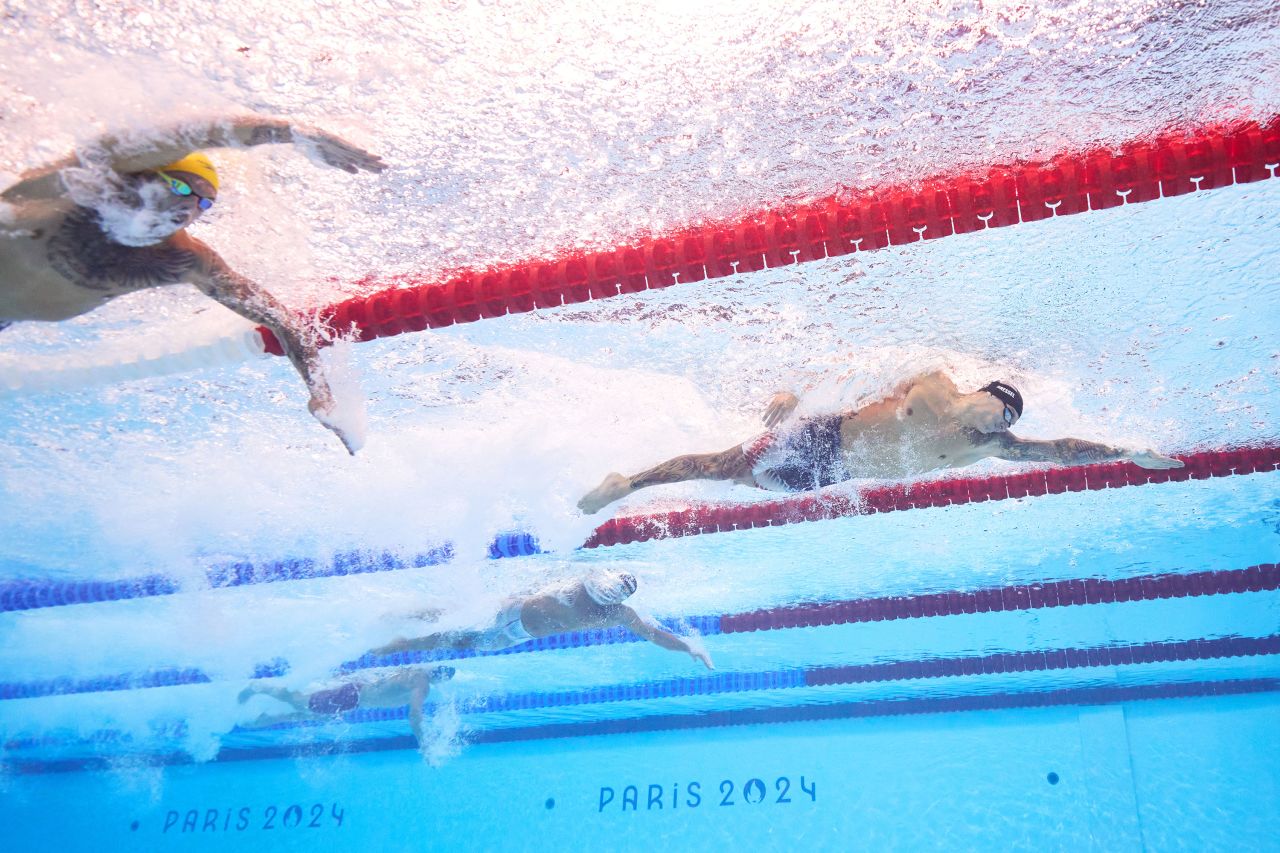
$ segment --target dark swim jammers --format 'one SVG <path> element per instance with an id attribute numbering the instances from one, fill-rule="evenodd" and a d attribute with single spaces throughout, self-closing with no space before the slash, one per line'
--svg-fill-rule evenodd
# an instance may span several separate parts
<path id="1" fill-rule="evenodd" d="M 309 709 L 314 713 L 321 715 L 338 715 L 354 709 L 359 705 L 359 688 L 355 683 L 349 682 L 336 688 L 320 691 L 311 695 L 308 704 Z"/>
<path id="2" fill-rule="evenodd" d="M 814 490 L 850 479 L 850 475 L 844 465 L 841 449 L 841 414 L 803 419 L 783 430 L 772 430 L 743 445 L 743 452 L 752 466 L 753 475 L 762 486 L 773 490 L 798 492 Z"/>

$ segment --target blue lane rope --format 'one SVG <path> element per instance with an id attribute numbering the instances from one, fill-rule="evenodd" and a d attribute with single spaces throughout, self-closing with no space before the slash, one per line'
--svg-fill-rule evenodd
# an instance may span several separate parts
<path id="1" fill-rule="evenodd" d="M 1275 590 L 1280 583 L 1280 567 L 1267 564 L 1240 570 L 1145 576 L 1117 581 L 1090 579 L 990 589 L 1002 603 L 998 609 L 988 602 L 980 608 L 978 602 L 952 601 L 958 594 L 942 594 L 949 601 L 944 607 L 937 594 L 908 598 L 896 597 L 773 608 L 748 614 L 698 616 L 658 620 L 663 626 L 680 635 L 692 629 L 704 636 L 760 630 L 772 630 L 842 624 L 888 618 L 982 612 L 991 610 L 1063 605 L 1056 593 L 1051 604 L 1043 600 L 1046 590 L 1063 586 L 1078 588 L 1067 604 Z M 338 676 L 364 669 L 433 663 L 432 662 L 637 642 L 641 639 L 623 627 L 559 633 L 495 651 L 444 649 L 427 652 L 404 652 L 382 656 L 368 654 L 340 665 L 335 671 Z M 185 683 L 205 683 L 212 679 L 198 670 L 163 670 L 151 673 L 116 675 L 78 681 L 64 678 L 38 682 L 0 683 L 0 700 L 77 693 L 100 692 Z M 258 666 L 259 678 L 287 672 L 287 662 L 276 661 Z M 854 605 L 892 604 L 893 608 L 871 607 L 855 620 Z"/>
<path id="2" fill-rule="evenodd" d="M 447 543 L 431 551 L 406 560 L 393 553 L 348 552 L 335 555 L 327 566 L 310 559 L 285 559 L 263 563 L 239 562 L 215 566 L 206 573 L 213 588 L 393 570 L 441 564 L 454 558 L 453 544 Z M 17 580 L 0 584 L 0 612 L 166 595 L 179 591 L 175 580 L 158 575 L 115 581 L 77 581 Z M 1280 449 L 1268 446 L 1204 452 L 1186 457 L 1189 467 L 1182 475 L 1164 474 L 1161 480 L 1182 480 L 1276 470 Z M 1095 465 L 1048 471 L 1044 488 L 1053 493 L 1062 491 L 1048 482 L 1065 479 L 1063 489 L 1076 482 L 1080 488 L 1110 488 L 1124 484 L 1136 485 L 1157 480 L 1150 472 L 1112 470 L 1117 466 Z M 685 516 L 681 534 L 763 526 L 749 507 L 714 506 L 667 515 L 669 535 L 677 516 Z M 948 488 L 963 486 L 967 490 L 962 503 L 1031 494 L 1019 479 L 1032 475 L 1015 475 L 1011 477 L 989 477 L 970 483 L 962 480 L 944 481 Z M 536 537 L 524 531 L 499 534 L 486 549 L 491 560 L 544 553 Z M 586 544 L 617 540 L 620 531 L 627 534 L 620 541 L 641 541 L 630 534 L 656 519 L 637 517 L 606 522 Z M 899 487 L 879 489 L 880 511 L 903 510 L 915 505 Z M 704 510 L 719 520 L 690 526 Z M 960 496 L 952 495 L 944 501 L 954 506 Z M 922 484 L 935 489 L 941 487 L 939 482 Z M 977 496 L 971 494 L 973 488 L 980 488 Z M 861 496 L 869 501 L 869 492 Z"/>
<path id="3" fill-rule="evenodd" d="M 456 555 L 451 542 L 407 558 L 389 552 L 340 552 L 327 563 L 308 558 L 291 558 L 257 563 L 242 561 L 214 565 L 205 572 L 211 588 L 221 588 L 438 566 L 448 562 Z M 13 612 L 77 604 L 86 604 L 171 595 L 182 591 L 176 581 L 160 574 L 146 577 L 111 581 L 76 581 L 12 580 L 0 584 L 0 612 Z M 522 555 L 509 547 L 510 556 Z"/>
<path id="4" fill-rule="evenodd" d="M 457 706 L 462 713 L 484 713 L 542 709 L 557 707 L 846 684 L 903 681 L 957 676 L 1051 671 L 1160 662 L 1274 655 L 1280 654 L 1280 634 L 1259 637 L 1230 636 L 1208 639 L 1107 645 L 1084 648 L 1054 649 L 892 661 L 869 664 L 808 666 L 772 671 L 734 672 L 568 690 L 497 694 L 463 701 Z M 407 706 L 398 708 L 355 710 L 342 715 L 345 722 L 358 723 L 407 719 Z M 285 728 L 297 725 L 289 722 L 279 727 Z"/>
<path id="5" fill-rule="evenodd" d="M 194 668 L 167 668 L 147 672 L 83 679 L 60 678 L 28 682 L 0 682 L 0 700 L 28 699 L 60 695 L 119 691 L 207 683 L 212 683 L 213 679 L 201 670 Z M 281 658 L 270 662 L 256 665 L 252 678 L 257 679 L 284 676 L 289 670 L 289 664 Z"/>
<path id="6" fill-rule="evenodd" d="M 263 562 L 240 561 L 218 564 L 207 569 L 206 574 L 210 587 L 221 588 L 428 567 L 449 563 L 455 556 L 454 544 L 447 542 L 437 547 L 406 558 L 391 552 L 352 551 L 335 554 L 328 563 L 309 558 L 288 558 Z M 0 582 L 0 612 L 13 612 L 78 604 L 87 604 L 171 595 L 182 591 L 175 579 L 160 575 L 151 575 L 145 577 L 105 581 L 85 580 L 68 581 L 23 579 Z M 534 534 L 521 532 L 509 532 L 498 535 L 488 546 L 487 557 L 497 559 L 530 556 L 545 553 Z"/>
<path id="7" fill-rule="evenodd" d="M 1057 649 L 897 661 L 869 664 L 800 667 L 774 671 L 721 673 L 579 689 L 490 695 L 466 700 L 458 708 L 464 713 L 489 713 L 766 690 L 1016 672 L 1031 672 L 1146 663 L 1280 654 L 1280 634 L 1261 637 L 1230 636 L 1211 639 L 1111 645 L 1077 649 Z M 69 693 L 137 689 L 209 682 L 208 676 L 196 669 L 171 669 L 134 677 L 125 676 L 79 682 L 63 679 L 27 684 L 0 685 L 0 699 L 34 698 Z M 407 707 L 357 710 L 343 714 L 342 719 L 352 724 L 407 719 Z M 288 671 L 287 663 L 279 659 L 256 669 L 255 678 L 279 677 Z M 322 721 L 279 723 L 275 729 L 326 724 Z"/>
<path id="8" fill-rule="evenodd" d="M 568 632 L 530 640 L 516 646 L 494 651 L 458 650 L 439 650 L 428 652 L 404 652 L 382 656 L 367 654 L 355 660 L 343 663 L 335 670 L 336 674 L 343 675 L 366 669 L 423 664 L 441 661 L 638 642 L 643 641 L 625 627 Z M 116 691 L 213 682 L 202 670 L 170 668 L 141 673 L 122 674 L 86 679 L 61 678 L 27 682 L 0 682 L 0 701 L 59 695 Z M 693 628 L 703 636 L 720 634 L 720 615 L 660 619 L 656 621 L 674 633 L 684 633 Z M 257 666 L 252 677 L 256 679 L 282 676 L 289 671 L 289 664 L 280 658 Z"/>

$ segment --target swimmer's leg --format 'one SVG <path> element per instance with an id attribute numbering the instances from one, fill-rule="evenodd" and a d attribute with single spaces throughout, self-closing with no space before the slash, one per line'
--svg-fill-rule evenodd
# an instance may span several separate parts
<path id="1" fill-rule="evenodd" d="M 248 701 L 252 696 L 260 694 L 269 696 L 289 705 L 299 712 L 309 713 L 308 702 L 309 696 L 301 692 L 277 686 L 254 684 L 250 684 L 239 694 L 238 701 L 242 704 Z"/>
<path id="2" fill-rule="evenodd" d="M 720 453 L 692 454 L 676 457 L 630 477 L 615 473 L 610 473 L 597 488 L 582 498 L 578 504 L 579 509 L 588 514 L 596 512 L 611 503 L 644 488 L 656 485 L 676 483 L 702 479 L 715 480 L 731 480 L 738 483 L 751 484 L 755 482 L 751 472 L 752 464 L 744 452 L 743 445 L 738 445 Z"/>
<path id="3" fill-rule="evenodd" d="M 455 632 L 429 635 L 417 638 L 399 638 L 386 645 L 371 650 L 369 654 L 380 656 L 410 651 L 433 651 L 439 649 L 463 650 L 472 648 L 478 635 L 473 632 Z"/>
<path id="4" fill-rule="evenodd" d="M 263 713 L 253 722 L 239 724 L 239 728 L 250 729 L 264 728 L 283 723 L 289 723 L 309 721 L 320 718 L 315 714 L 308 712 L 293 712 L 295 713 L 272 714 Z"/>

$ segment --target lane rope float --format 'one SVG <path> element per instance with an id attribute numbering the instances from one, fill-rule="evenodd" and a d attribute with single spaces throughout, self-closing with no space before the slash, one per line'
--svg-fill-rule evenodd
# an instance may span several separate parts
<path id="1" fill-rule="evenodd" d="M 877 486 L 855 493 L 812 494 L 741 504 L 705 504 L 685 510 L 614 518 L 600 525 L 582 547 L 591 548 L 916 509 L 933 508 L 1028 497 L 1271 472 L 1280 468 L 1280 444 L 1224 449 L 1179 455 L 1185 468 L 1149 471 L 1127 462 L 1040 469 L 1015 474 L 970 478 L 953 478 Z M 453 543 L 447 543 L 408 558 L 389 552 L 345 552 L 323 562 L 308 558 L 222 563 L 209 568 L 205 574 L 210 587 L 221 588 L 426 567 L 450 562 L 455 556 Z M 17 580 L 0 583 L 0 613 L 170 595 L 180 592 L 179 582 L 162 574 L 108 581 Z M 503 533 L 488 546 L 489 559 L 543 554 L 537 537 L 529 533 Z"/>

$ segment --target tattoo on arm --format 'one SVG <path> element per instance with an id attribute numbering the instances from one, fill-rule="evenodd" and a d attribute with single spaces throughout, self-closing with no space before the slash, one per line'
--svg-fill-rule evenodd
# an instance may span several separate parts
<path id="1" fill-rule="evenodd" d="M 653 485 L 683 482 L 700 479 L 723 480 L 741 478 L 750 472 L 751 464 L 738 446 L 722 453 L 694 454 L 680 456 L 659 464 L 630 478 L 632 489 L 638 489 Z"/>
<path id="2" fill-rule="evenodd" d="M 211 249 L 193 240 L 205 270 L 200 287 L 212 297 L 247 319 L 268 326 L 283 343 L 287 355 L 296 368 L 314 397 L 330 400 L 331 392 L 320 368 L 317 346 L 305 340 L 296 318 L 291 315 L 283 304 L 253 281 L 233 270 Z"/>
<path id="3" fill-rule="evenodd" d="M 253 126 L 245 139 L 246 144 L 250 146 L 265 144 L 273 144 L 288 143 L 293 141 L 293 134 L 289 125 L 285 123 L 263 123 Z"/>
<path id="4" fill-rule="evenodd" d="M 1024 440 L 1003 432 L 996 440 L 999 450 L 994 454 L 1000 458 L 1012 461 L 1045 461 L 1066 464 L 1086 464 L 1127 458 L 1129 452 L 1124 449 L 1073 438 L 1065 438 L 1048 441 Z"/>

